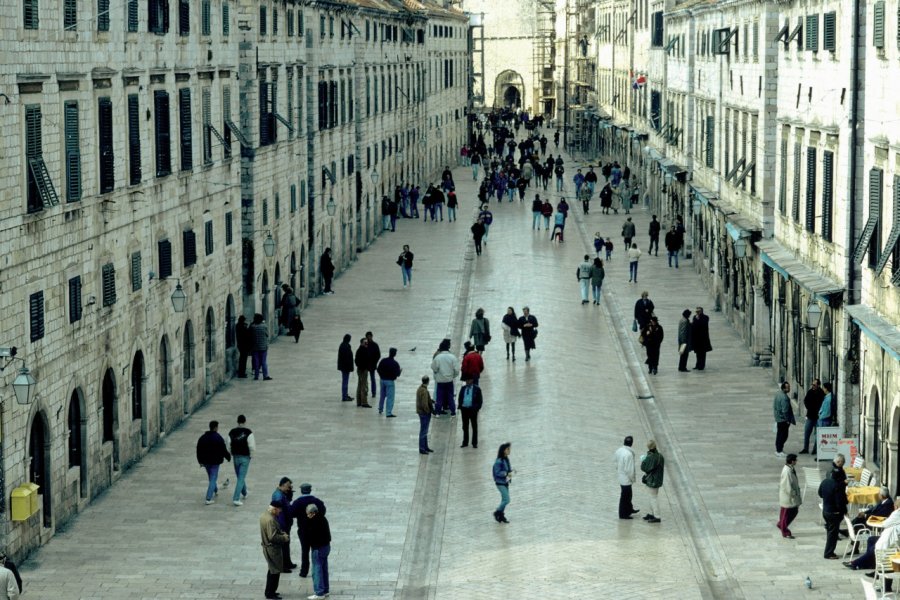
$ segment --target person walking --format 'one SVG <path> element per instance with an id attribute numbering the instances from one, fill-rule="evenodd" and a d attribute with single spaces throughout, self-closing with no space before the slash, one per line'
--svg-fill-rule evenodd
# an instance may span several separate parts
<path id="1" fill-rule="evenodd" d="M 664 472 L 664 456 L 658 451 L 655 440 L 649 440 L 647 443 L 647 453 L 641 458 L 641 469 L 644 474 L 642 477 L 642 482 L 645 486 L 649 495 L 650 509 L 643 519 L 653 524 L 661 522 L 658 498 L 659 488 L 663 486 Z"/>
<path id="2" fill-rule="evenodd" d="M 629 259 L 629 282 L 637 283 L 639 260 L 642 254 L 636 243 L 632 243 L 627 252 Z"/>
<path id="3" fill-rule="evenodd" d="M 678 335 L 677 340 L 679 357 L 678 368 L 678 372 L 688 372 L 687 363 L 691 348 L 691 324 L 690 319 L 691 311 L 686 308 L 682 313 L 682 318 L 679 322 L 678 329 Z"/>
<path id="4" fill-rule="evenodd" d="M 803 447 L 799 454 L 806 454 L 810 453 L 810 440 L 812 437 L 812 454 L 816 455 L 817 445 L 815 431 L 819 416 L 819 412 L 823 403 L 825 395 L 821 388 L 821 383 L 818 378 L 814 378 L 804 398 L 804 406 L 806 410 L 806 417 L 804 425 L 804 436 Z"/>
<path id="5" fill-rule="evenodd" d="M 372 331 L 367 331 L 365 335 L 367 342 L 367 348 L 369 359 L 367 369 L 370 379 L 370 392 L 373 399 L 377 396 L 376 381 L 376 375 L 377 367 L 381 358 L 380 346 L 375 342 Z"/>
<path id="6" fill-rule="evenodd" d="M 541 213 L 543 218 L 544 226 L 544 230 L 549 230 L 549 226 L 550 218 L 553 213 L 553 209 L 552 205 L 548 199 L 544 199 L 541 208 Z"/>
<path id="7" fill-rule="evenodd" d="M 404 288 L 412 286 L 412 272 L 414 255 L 410 250 L 409 245 L 403 245 L 403 249 L 396 262 L 400 266 Z"/>
<path id="8" fill-rule="evenodd" d="M 628 217 L 626 221 L 622 227 L 622 235 L 624 239 L 624 243 L 626 248 L 630 248 L 632 244 L 632 241 L 636 234 L 636 227 L 631 217 Z"/>
<path id="9" fill-rule="evenodd" d="M 280 306 L 280 325 L 295 337 L 295 343 L 299 342 L 300 328 L 296 325 L 300 322 L 299 309 L 300 301 L 294 293 L 293 289 L 289 285 L 285 283 L 281 287 L 283 293 Z"/>
<path id="10" fill-rule="evenodd" d="M 285 571 L 285 567 L 282 546 L 290 541 L 290 535 L 281 529 L 278 520 L 282 510 L 280 504 L 273 501 L 260 518 L 260 530 L 262 551 L 267 564 L 267 572 L 265 594 L 265 599 L 278 599 L 282 598 L 277 592 L 281 573 Z"/>
<path id="11" fill-rule="evenodd" d="M 562 164 L 558 164 L 554 166 L 554 173 L 556 177 L 556 191 L 560 192 L 565 190 L 564 179 L 565 168 Z"/>
<path id="12" fill-rule="evenodd" d="M 490 211 L 488 203 L 484 203 L 480 208 L 480 211 L 477 218 L 480 219 L 484 225 L 485 231 L 483 238 L 483 242 L 486 246 L 489 236 L 489 232 L 493 219 L 492 211 Z"/>
<path id="13" fill-rule="evenodd" d="M 678 256 L 682 241 L 677 233 L 674 224 L 667 233 L 665 237 L 664 242 L 666 248 L 668 261 L 668 267 L 672 269 L 672 263 L 674 258 L 675 268 L 678 269 Z"/>
<path id="14" fill-rule="evenodd" d="M 314 594 L 306 597 L 310 600 L 322 600 L 328 596 L 330 592 L 328 566 L 328 559 L 330 552 L 331 538 L 329 525 L 324 513 L 320 514 L 318 506 L 313 503 L 306 507 L 308 537 L 311 550 L 312 575 Z"/>
<path id="15" fill-rule="evenodd" d="M 310 483 L 301 483 L 300 488 L 301 495 L 290 504 L 290 517 L 296 521 L 298 538 L 301 545 L 301 560 L 299 576 L 302 578 L 308 577 L 310 567 L 309 519 L 306 516 L 306 508 L 311 505 L 315 505 L 323 517 L 326 513 L 326 507 L 323 501 L 312 494 L 312 487 Z"/>
<path id="16" fill-rule="evenodd" d="M 269 333 L 262 314 L 258 313 L 254 315 L 253 324 L 250 328 L 253 342 L 252 353 L 252 359 L 254 374 L 254 380 L 259 380 L 260 369 L 263 375 L 263 379 L 267 381 L 272 379 L 269 375 L 267 363 L 267 353 L 269 341 Z"/>
<path id="17" fill-rule="evenodd" d="M 452 222 L 456 221 L 456 217 L 458 205 L 458 201 L 456 193 L 454 189 L 451 189 L 447 195 L 447 203 L 448 221 Z"/>
<path id="18" fill-rule="evenodd" d="M 501 496 L 501 502 L 495 511 L 493 516 L 498 523 L 509 523 L 505 516 L 505 509 L 508 505 L 510 501 L 509 486 L 512 476 L 515 472 L 511 467 L 509 457 L 511 450 L 511 443 L 507 442 L 499 445 L 497 456 L 493 466 L 492 473 L 494 482 Z"/>
<path id="19" fill-rule="evenodd" d="M 331 286 L 335 270 L 335 267 L 332 261 L 331 255 L 332 251 L 331 248 L 326 248 L 323 253 L 320 259 L 320 273 L 323 279 L 324 285 L 323 294 L 335 294 Z"/>
<path id="20" fill-rule="evenodd" d="M 419 454 L 427 454 L 433 452 L 428 443 L 428 433 L 432 414 L 434 411 L 434 405 L 428 387 L 430 379 L 427 375 L 422 377 L 421 384 L 417 390 L 416 395 L 416 411 L 419 417 L 420 422 L 419 437 Z"/>
<path id="21" fill-rule="evenodd" d="M 470 229 L 472 233 L 476 255 L 480 256 L 482 252 L 482 240 L 484 237 L 486 232 L 486 228 L 482 219 L 478 218 L 473 224 Z"/>
<path id="22" fill-rule="evenodd" d="M 282 531 L 288 534 L 288 541 L 282 545 L 284 572 L 289 572 L 298 566 L 291 561 L 290 548 L 290 531 L 293 520 L 291 516 L 290 509 L 291 502 L 293 498 L 293 490 L 291 478 L 286 477 L 282 477 L 279 482 L 271 497 L 271 503 L 277 503 L 282 510 L 276 518 Z"/>
<path id="23" fill-rule="evenodd" d="M 21 578 L 12 562 L 7 559 L 7 557 L 3 556 L 2 565 L 0 565 L 0 600 L 18 600 L 21 592 Z"/>
<path id="24" fill-rule="evenodd" d="M 476 152 L 472 155 L 470 160 L 471 164 L 473 177 L 473 181 L 477 181 L 480 167 L 482 162 L 480 154 Z"/>
<path id="25" fill-rule="evenodd" d="M 530 308 L 526 306 L 522 308 L 523 314 L 519 319 L 518 324 L 518 328 L 522 338 L 526 357 L 526 362 L 530 361 L 531 352 L 536 349 L 535 339 L 538 333 L 538 320 L 530 312 Z"/>
<path id="26" fill-rule="evenodd" d="M 788 527 L 796 517 L 802 502 L 801 491 L 795 467 L 797 460 L 797 454 L 788 454 L 785 461 L 785 465 L 782 470 L 779 487 L 779 495 L 780 515 L 777 525 L 784 538 L 795 539 Z"/>
<path id="27" fill-rule="evenodd" d="M 470 325 L 469 338 L 473 343 L 476 349 L 479 353 L 483 353 L 486 346 L 491 341 L 490 324 L 488 319 L 484 317 L 485 312 L 483 308 L 477 308 L 475 316 Z"/>
<path id="28" fill-rule="evenodd" d="M 226 460 L 231 461 L 231 455 L 228 451 L 224 440 L 218 432 L 218 421 L 213 420 L 209 422 L 209 430 L 202 435 L 198 440 L 196 448 L 196 457 L 199 464 L 206 470 L 208 477 L 208 483 L 205 502 L 208 506 L 215 502 L 214 497 L 218 493 L 217 478 L 221 464 Z"/>
<path id="29" fill-rule="evenodd" d="M 228 435 L 229 439 L 228 448 L 232 456 L 236 479 L 233 495 L 233 506 L 243 506 L 242 499 L 246 499 L 248 492 L 246 484 L 246 478 L 252 454 L 255 450 L 255 439 L 252 431 L 246 425 L 246 416 L 242 414 L 237 417 L 237 426 L 229 431 Z"/>
<path id="30" fill-rule="evenodd" d="M 532 214 L 533 218 L 532 227 L 533 230 L 540 230 L 540 221 L 542 214 L 542 209 L 543 203 L 541 200 L 539 195 L 536 195 L 532 203 Z"/>
<path id="31" fill-rule="evenodd" d="M 410 189 L 409 195 L 410 199 L 410 218 L 418 219 L 419 217 L 418 202 L 421 194 L 419 186 L 415 186 Z"/>
<path id="32" fill-rule="evenodd" d="M 464 381 L 467 381 L 465 385 L 461 387 L 458 398 L 458 404 L 461 414 L 462 420 L 463 440 L 460 447 L 463 448 L 469 446 L 469 428 L 471 424 L 471 437 L 472 447 L 477 449 L 478 435 L 477 415 L 483 404 L 483 396 L 481 388 L 474 382 L 474 378 L 470 377 Z"/>
<path id="33" fill-rule="evenodd" d="M 588 173 L 584 177 L 584 183 L 588 191 L 588 197 L 591 197 L 594 193 L 598 178 L 593 166 L 590 166 Z"/>
<path id="34" fill-rule="evenodd" d="M 713 349 L 711 345 L 709 331 L 709 318 L 704 313 L 703 308 L 698 306 L 695 310 L 695 315 L 692 322 L 691 329 L 691 348 L 695 355 L 695 361 L 694 370 L 704 370 L 706 363 L 706 355 Z"/>
<path id="35" fill-rule="evenodd" d="M 781 382 L 780 391 L 774 396 L 773 405 L 774 419 L 776 424 L 775 455 L 779 457 L 785 457 L 783 450 L 785 442 L 788 438 L 790 425 L 796 424 L 788 392 L 790 391 L 790 382 Z"/>
<path id="36" fill-rule="evenodd" d="M 354 354 L 350 344 L 352 338 L 349 333 L 344 335 L 342 343 L 339 345 L 337 361 L 337 369 L 341 374 L 341 397 L 342 401 L 351 401 L 353 398 L 349 395 L 348 390 L 349 377 L 355 371 L 354 362 Z"/>
<path id="37" fill-rule="evenodd" d="M 238 378 L 247 378 L 247 361 L 252 352 L 253 343 L 250 328 L 244 315 L 241 315 L 238 319 L 235 330 L 236 343 L 239 351 L 239 357 L 237 375 Z"/>
<path id="38" fill-rule="evenodd" d="M 596 231 L 595 236 L 593 241 L 593 245 L 595 252 L 596 257 L 602 257 L 602 251 L 605 245 L 604 240 L 600 233 Z"/>
<path id="39" fill-rule="evenodd" d="M 368 403 L 368 389 L 369 373 L 368 375 L 369 362 L 368 339 L 363 336 L 355 353 L 354 361 L 358 378 L 356 394 L 357 407 L 372 407 Z"/>
<path id="40" fill-rule="evenodd" d="M 623 446 L 615 452 L 614 457 L 618 481 L 621 489 L 618 508 L 618 515 L 619 519 L 633 519 L 632 515 L 641 511 L 635 509 L 632 503 L 633 495 L 633 491 L 632 487 L 636 479 L 635 453 L 632 448 L 633 442 L 633 437 L 629 435 L 624 438 Z"/>
<path id="41" fill-rule="evenodd" d="M 515 354 L 516 340 L 520 335 L 518 327 L 518 318 L 513 307 L 509 306 L 502 319 L 501 323 L 506 351 L 506 359 L 509 360 L 512 355 L 512 361 L 515 362 Z"/>
<path id="42" fill-rule="evenodd" d="M 397 354 L 397 348 L 390 347 L 388 356 L 380 361 L 377 367 L 377 371 L 381 381 L 381 390 L 379 400 L 378 413 L 380 416 L 386 408 L 386 418 L 394 418 L 393 409 L 395 398 L 395 381 L 401 375 L 402 370 L 395 358 Z"/>
<path id="43" fill-rule="evenodd" d="M 451 343 L 450 339 L 444 339 L 440 344 L 437 352 L 433 358 L 431 367 L 435 377 L 436 391 L 435 414 L 439 416 L 445 413 L 448 407 L 452 416 L 456 416 L 456 408 L 454 402 L 454 380 L 459 374 L 457 357 L 450 352 Z"/>
<path id="44" fill-rule="evenodd" d="M 594 257 L 590 273 L 590 279 L 593 297 L 593 303 L 596 305 L 600 305 L 602 286 L 605 275 L 605 271 L 602 260 L 598 257 Z"/>
<path id="45" fill-rule="evenodd" d="M 664 336 L 663 328 L 659 325 L 657 316 L 651 316 L 648 324 L 646 328 L 642 330 L 641 338 L 647 354 L 646 362 L 650 374 L 654 375 L 658 374 L 658 368 L 660 349 Z"/>
<path id="46" fill-rule="evenodd" d="M 557 238 L 560 243 L 564 243 L 564 232 L 566 220 L 566 215 L 562 210 L 558 209 L 554 217 L 554 226 L 551 232 L 550 240 L 553 241 Z"/>
<path id="47" fill-rule="evenodd" d="M 833 469 L 829 478 L 825 478 L 819 485 L 818 494 L 822 501 L 822 511 L 826 532 L 826 541 L 823 555 L 824 559 L 838 559 L 835 549 L 838 541 L 840 525 L 847 511 L 846 476 L 843 470 Z"/>
<path id="48" fill-rule="evenodd" d="M 581 169 L 577 169 L 577 171 L 573 178 L 574 183 L 576 188 L 576 197 L 581 197 L 581 190 L 583 185 L 585 181 L 585 177 L 582 173 Z"/>
<path id="49" fill-rule="evenodd" d="M 591 285 L 591 271 L 593 265 L 588 254 L 583 255 L 583 261 L 578 267 L 576 271 L 577 280 L 580 286 L 581 296 L 581 304 L 584 305 L 588 303 L 589 290 Z"/>
<path id="50" fill-rule="evenodd" d="M 649 323 L 655 309 L 655 305 L 649 298 L 649 292 L 645 290 L 641 294 L 641 296 L 635 303 L 633 314 L 636 325 L 632 329 L 636 331 L 643 331 Z"/>
<path id="51" fill-rule="evenodd" d="M 465 381 L 471 379 L 477 386 L 481 374 L 484 370 L 484 362 L 480 353 L 476 351 L 475 347 L 470 340 L 464 343 L 464 351 L 461 363 L 460 372 L 461 380 Z"/>
<path id="52" fill-rule="evenodd" d="M 648 235 L 650 239 L 650 243 L 648 251 L 648 255 L 653 254 L 655 248 L 655 255 L 658 256 L 659 240 L 661 225 L 657 219 L 657 215 L 652 215 L 652 219 L 649 225 Z"/>
<path id="53" fill-rule="evenodd" d="M 393 204 L 389 197 L 387 195 L 383 195 L 381 201 L 382 226 L 382 230 L 385 231 L 391 226 L 391 216 L 393 212 L 392 208 Z"/>
<path id="54" fill-rule="evenodd" d="M 599 195 L 600 202 L 601 204 L 602 214 L 609 214 L 609 211 L 612 206 L 613 195 L 613 191 L 609 183 L 606 183 L 602 189 Z"/>
<path id="55" fill-rule="evenodd" d="M 608 236 L 605 241 L 604 247 L 605 251 L 605 259 L 607 262 L 611 259 L 614 248 L 614 244 Z"/>

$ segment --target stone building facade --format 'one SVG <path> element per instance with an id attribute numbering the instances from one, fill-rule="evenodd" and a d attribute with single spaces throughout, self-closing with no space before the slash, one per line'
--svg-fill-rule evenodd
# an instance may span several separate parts
<path id="1" fill-rule="evenodd" d="M 0 518 L 4 548 L 19 556 L 42 544 L 233 376 L 236 365 L 234 325 L 238 316 L 263 313 L 273 338 L 277 335 L 282 283 L 294 288 L 303 303 L 320 292 L 318 261 L 323 249 L 331 246 L 339 273 L 380 233 L 380 197 L 402 181 L 424 184 L 457 154 L 465 135 L 466 17 L 455 9 L 413 0 L 303 3 L 279 0 L 148 0 L 90 4 L 47 0 L 19 0 L 0 9 L 0 43 L 5 50 L 0 69 L 0 124 L 6 140 L 0 166 L 4 202 L 0 208 L 0 245 L 5 261 L 0 274 L 0 304 L 7 315 L 0 345 L 18 348 L 17 358 L 2 374 L 2 491 Z M 10 498 L 14 489 L 28 481 L 39 485 L 40 511 L 24 520 L 12 520 Z M 17 404 L 9 384 L 23 362 L 36 380 L 30 404 Z M 176 312 L 175 291 L 185 294 L 183 311 Z"/>

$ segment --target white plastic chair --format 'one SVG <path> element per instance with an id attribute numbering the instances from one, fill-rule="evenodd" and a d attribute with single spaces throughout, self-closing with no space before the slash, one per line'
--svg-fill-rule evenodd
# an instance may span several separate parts
<path id="1" fill-rule="evenodd" d="M 805 486 L 802 492 L 802 498 L 804 502 L 807 491 L 811 489 L 815 498 L 818 498 L 818 487 L 822 480 L 822 476 L 818 468 L 819 467 L 802 467 L 805 481 Z M 823 504 L 819 498 L 817 502 L 819 509 L 816 519 L 817 524 L 821 524 L 821 515 Z"/>
<path id="2" fill-rule="evenodd" d="M 870 581 L 862 577 L 860 580 L 864 590 L 865 594 L 865 600 L 878 600 L 878 595 L 873 582 Z"/>
<path id="3" fill-rule="evenodd" d="M 852 466 L 854 468 L 860 468 L 864 467 L 865 463 L 865 459 L 861 456 L 858 455 L 854 460 Z"/>
<path id="4" fill-rule="evenodd" d="M 858 525 L 854 526 L 849 516 L 845 515 L 843 520 L 848 532 L 848 543 L 842 560 L 846 560 L 848 556 L 852 556 L 860 551 L 860 545 L 863 541 L 868 539 L 871 534 L 870 530 L 863 525 Z"/>
<path id="5" fill-rule="evenodd" d="M 880 594 L 879 598 L 883 599 L 889 596 L 895 598 L 895 594 L 888 594 L 885 590 L 887 579 L 896 582 L 900 581 L 900 572 L 894 572 L 892 562 L 890 557 L 896 552 L 896 548 L 883 550 L 875 549 L 875 556 L 876 565 L 875 576 L 875 584 L 880 583 Z"/>
<path id="6" fill-rule="evenodd" d="M 860 484 L 864 486 L 869 486 L 874 474 L 868 469 L 864 468 L 861 473 L 860 480 Z"/>

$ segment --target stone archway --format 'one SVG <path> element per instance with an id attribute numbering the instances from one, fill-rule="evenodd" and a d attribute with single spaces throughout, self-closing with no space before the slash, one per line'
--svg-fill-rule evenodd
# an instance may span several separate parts
<path id="1" fill-rule="evenodd" d="M 34 417 L 30 430 L 28 449 L 29 467 L 29 475 L 30 481 L 38 486 L 38 493 L 41 497 L 43 513 L 43 527 L 52 527 L 52 503 L 51 476 L 52 472 L 51 437 L 46 415 L 43 411 L 39 411 Z"/>
<path id="2" fill-rule="evenodd" d="M 87 498 L 89 494 L 88 459 L 88 415 L 83 394 L 81 388 L 75 388 L 71 394 L 67 414 L 68 436 L 68 468 L 79 468 L 78 486 L 80 498 Z"/>
<path id="3" fill-rule="evenodd" d="M 497 75 L 495 80 L 494 103 L 494 108 L 507 107 L 515 109 L 523 106 L 525 102 L 525 89 L 523 77 L 518 72 L 511 70 L 506 70 Z"/>

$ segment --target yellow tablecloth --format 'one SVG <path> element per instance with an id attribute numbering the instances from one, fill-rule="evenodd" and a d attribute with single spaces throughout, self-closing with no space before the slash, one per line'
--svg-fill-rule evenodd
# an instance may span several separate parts
<path id="1" fill-rule="evenodd" d="M 857 487 L 847 487 L 847 497 L 850 504 L 864 505 L 877 503 L 879 500 L 880 487 L 876 486 L 861 486 Z"/>
<path id="2" fill-rule="evenodd" d="M 845 467 L 844 470 L 850 480 L 851 479 L 858 481 L 860 480 L 862 472 L 862 468 Z"/>

